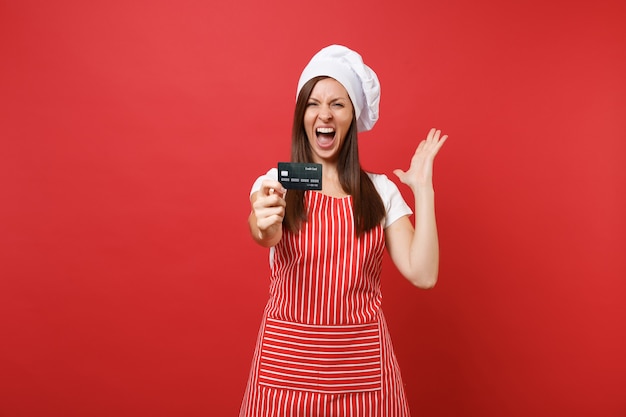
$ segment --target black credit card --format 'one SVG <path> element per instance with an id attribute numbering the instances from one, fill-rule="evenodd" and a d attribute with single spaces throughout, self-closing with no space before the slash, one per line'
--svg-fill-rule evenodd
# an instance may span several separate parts
<path id="1" fill-rule="evenodd" d="M 301 163 L 279 162 L 278 165 L 278 181 L 287 189 L 310 190 L 322 190 L 322 165 L 314 163 Z"/>

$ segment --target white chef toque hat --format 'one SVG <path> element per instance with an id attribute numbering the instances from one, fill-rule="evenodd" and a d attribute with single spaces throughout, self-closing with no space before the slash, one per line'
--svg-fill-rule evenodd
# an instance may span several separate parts
<path id="1" fill-rule="evenodd" d="M 356 52 L 344 46 L 338 45 L 331 45 L 324 48 L 314 55 L 303 71 L 299 79 L 296 98 L 306 82 L 317 76 L 328 76 L 342 84 L 347 91 L 354 107 L 357 124 L 357 128 L 359 132 L 371 130 L 379 117 L 380 84 L 376 74 L 371 68 L 364 64 L 362 57 Z"/>

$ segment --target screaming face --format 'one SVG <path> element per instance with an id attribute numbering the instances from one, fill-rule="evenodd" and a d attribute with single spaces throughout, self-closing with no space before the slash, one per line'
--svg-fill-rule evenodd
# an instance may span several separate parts
<path id="1" fill-rule="evenodd" d="M 321 163 L 335 163 L 339 152 L 349 130 L 352 122 L 354 109 L 346 89 L 339 82 L 332 78 L 326 78 L 319 81 L 312 90 L 304 116 L 304 126 L 313 155 L 314 162 Z"/>

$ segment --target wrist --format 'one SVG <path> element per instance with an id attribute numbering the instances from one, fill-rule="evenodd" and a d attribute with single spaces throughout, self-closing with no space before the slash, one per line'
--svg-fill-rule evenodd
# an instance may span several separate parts
<path id="1" fill-rule="evenodd" d="M 282 223 L 273 227 L 271 227 L 265 230 L 257 229 L 257 234 L 256 239 L 258 243 L 264 246 L 274 246 L 280 239 L 282 235 Z"/>
<path id="2" fill-rule="evenodd" d="M 430 194 L 434 194 L 434 188 L 432 183 L 427 183 L 429 184 L 415 184 L 411 186 L 411 188 L 414 194 L 417 195 Z"/>

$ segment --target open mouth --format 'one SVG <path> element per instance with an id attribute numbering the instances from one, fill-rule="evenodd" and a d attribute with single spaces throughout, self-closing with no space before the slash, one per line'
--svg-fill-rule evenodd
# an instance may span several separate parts
<path id="1" fill-rule="evenodd" d="M 316 135 L 318 142 L 321 146 L 328 145 L 326 146 L 331 145 L 335 137 L 335 129 L 333 128 L 324 127 L 320 127 L 316 129 Z"/>

